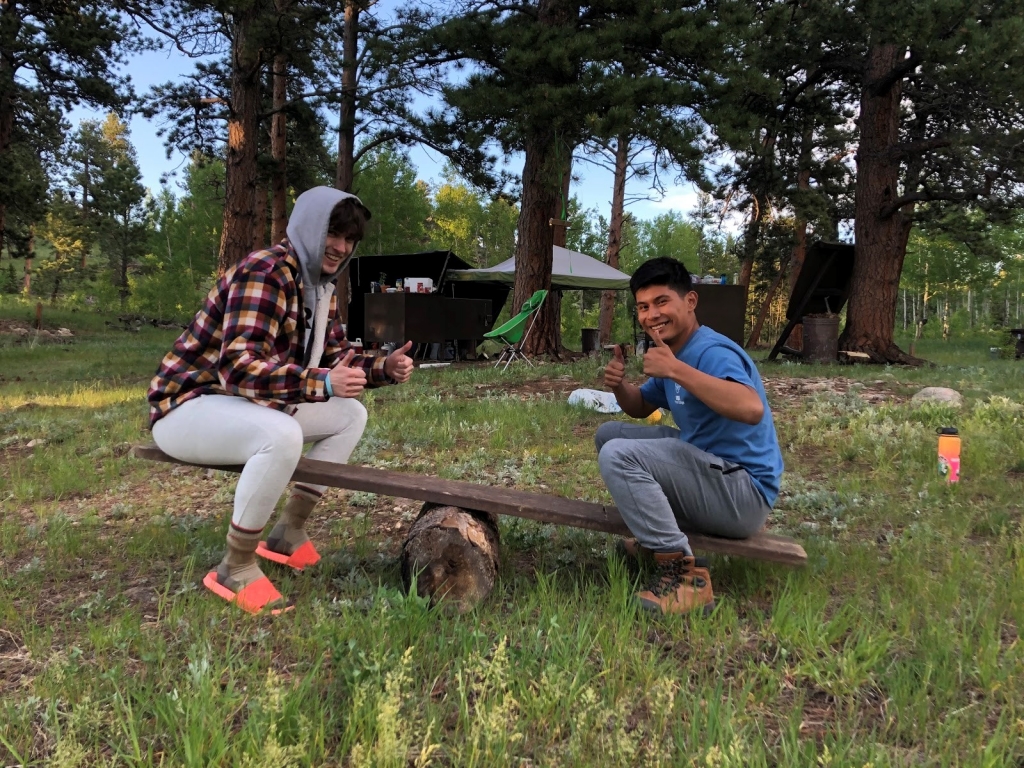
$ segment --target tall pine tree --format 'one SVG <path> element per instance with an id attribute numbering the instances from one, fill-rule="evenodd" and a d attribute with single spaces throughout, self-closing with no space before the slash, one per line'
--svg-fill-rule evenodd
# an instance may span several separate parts
<path id="1" fill-rule="evenodd" d="M 576 148 L 592 135 L 595 123 L 624 102 L 624 88 L 646 88 L 654 107 L 658 105 L 657 76 L 630 78 L 619 65 L 643 56 L 698 58 L 699 36 L 695 34 L 695 19 L 703 19 L 703 10 L 692 10 L 686 3 L 634 2 L 585 3 L 580 0 L 538 0 L 534 2 L 480 2 L 443 20 L 416 41 L 426 54 L 470 69 L 443 90 L 447 111 L 434 111 L 433 124 L 437 130 L 447 129 L 452 143 L 475 145 L 494 139 L 505 153 L 523 152 L 521 205 L 516 248 L 516 275 L 512 306 L 519 306 L 538 289 L 550 289 L 553 247 L 557 239 L 563 241 L 572 159 Z M 561 350 L 557 301 L 546 301 L 527 344 L 530 353 L 559 354 Z"/>
<path id="2" fill-rule="evenodd" d="M 133 35 L 118 13 L 118 4 L 89 5 L 65 0 L 4 0 L 0 5 L 0 248 L 3 244 L 8 209 L 27 201 L 20 183 L 24 168 L 11 156 L 16 144 L 30 144 L 40 151 L 38 139 L 60 122 L 60 116 L 76 104 L 106 107 L 124 106 L 128 95 L 127 80 L 116 73 L 115 67 L 122 62 L 125 47 L 134 41 Z M 19 218 L 26 219 L 27 210 Z"/>

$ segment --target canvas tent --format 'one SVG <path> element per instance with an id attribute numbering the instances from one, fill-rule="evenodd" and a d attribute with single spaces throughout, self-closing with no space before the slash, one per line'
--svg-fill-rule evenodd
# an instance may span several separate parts
<path id="1" fill-rule="evenodd" d="M 556 290 L 595 289 L 629 289 L 629 276 L 589 256 L 554 245 L 551 289 Z M 446 280 L 459 282 L 494 283 L 511 286 L 515 283 L 515 261 L 514 257 L 492 267 L 481 269 L 449 269 L 446 274 Z"/>

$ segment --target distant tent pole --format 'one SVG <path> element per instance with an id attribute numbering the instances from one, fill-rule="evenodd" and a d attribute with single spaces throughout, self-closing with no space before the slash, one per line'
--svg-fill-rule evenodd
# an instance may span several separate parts
<path id="1" fill-rule="evenodd" d="M 442 293 L 444 285 L 444 280 L 446 273 L 446 268 L 452 253 L 451 249 L 448 249 L 444 262 L 443 261 L 441 272 L 439 276 L 439 284 L 437 290 L 438 293 Z M 454 293 L 454 286 L 453 291 Z"/>

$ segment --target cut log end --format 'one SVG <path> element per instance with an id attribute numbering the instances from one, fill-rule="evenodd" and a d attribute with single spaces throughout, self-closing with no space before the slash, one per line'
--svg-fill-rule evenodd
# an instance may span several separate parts
<path id="1" fill-rule="evenodd" d="M 452 606 L 461 613 L 468 611 L 485 599 L 494 587 L 500 559 L 497 519 L 493 515 L 450 506 L 440 506 L 428 503 L 424 505 L 403 546 L 401 562 L 403 580 L 407 589 L 411 589 L 414 580 L 419 595 L 430 599 L 432 605 L 440 603 Z"/>

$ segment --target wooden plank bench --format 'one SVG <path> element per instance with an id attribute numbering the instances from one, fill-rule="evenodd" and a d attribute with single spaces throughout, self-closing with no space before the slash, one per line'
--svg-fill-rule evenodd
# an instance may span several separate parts
<path id="1" fill-rule="evenodd" d="M 411 499 L 497 515 L 506 515 L 626 536 L 631 535 L 617 509 L 613 506 L 536 493 L 353 465 L 344 465 L 301 458 L 291 478 L 295 481 Z M 805 565 L 807 556 L 802 546 L 792 538 L 763 532 L 746 539 L 729 539 L 697 534 L 687 534 L 692 547 L 696 550 L 792 565 Z M 186 464 L 170 457 L 153 444 L 134 447 L 134 455 L 141 459 Z M 222 465 L 211 468 L 239 473 L 243 467 Z"/>

